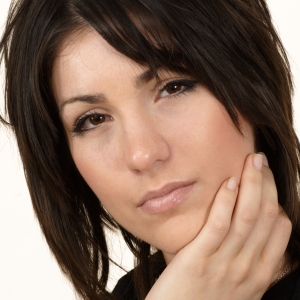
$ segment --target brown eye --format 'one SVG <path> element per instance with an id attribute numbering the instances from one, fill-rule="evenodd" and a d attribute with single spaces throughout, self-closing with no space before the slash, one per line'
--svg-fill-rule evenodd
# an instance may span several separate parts
<path id="1" fill-rule="evenodd" d="M 102 114 L 95 114 L 91 116 L 90 116 L 89 120 L 92 125 L 96 126 L 101 124 L 105 122 L 106 118 L 106 116 Z"/>
<path id="2" fill-rule="evenodd" d="M 79 135 L 90 130 L 101 126 L 108 121 L 112 121 L 112 117 L 108 115 L 104 114 L 92 113 L 93 114 L 88 114 L 83 116 L 78 119 L 74 127 L 73 132 Z"/>
<path id="3" fill-rule="evenodd" d="M 165 88 L 165 90 L 168 94 L 172 94 L 180 92 L 182 89 L 182 85 L 176 84 L 172 84 L 174 85 L 170 85 Z"/>
<path id="4" fill-rule="evenodd" d="M 177 79 L 179 80 L 174 80 L 166 83 L 161 89 L 159 89 L 160 94 L 159 97 L 162 98 L 170 98 L 178 96 L 183 94 L 186 92 L 193 91 L 197 84 L 197 81 L 189 79 Z"/>

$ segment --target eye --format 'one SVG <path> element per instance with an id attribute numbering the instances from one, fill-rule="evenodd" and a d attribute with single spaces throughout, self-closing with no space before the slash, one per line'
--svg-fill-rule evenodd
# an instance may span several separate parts
<path id="1" fill-rule="evenodd" d="M 197 81 L 188 79 L 180 79 L 178 80 L 174 80 L 167 83 L 161 88 L 159 89 L 160 93 L 160 98 L 163 98 L 176 96 L 181 94 L 185 92 L 191 91 L 196 87 Z"/>
<path id="2" fill-rule="evenodd" d="M 100 126 L 104 123 L 108 121 L 112 120 L 112 117 L 108 115 L 104 114 L 94 113 L 87 113 L 79 118 L 76 122 L 74 126 L 73 132 L 77 134 L 83 134 L 83 133 L 93 129 Z"/>

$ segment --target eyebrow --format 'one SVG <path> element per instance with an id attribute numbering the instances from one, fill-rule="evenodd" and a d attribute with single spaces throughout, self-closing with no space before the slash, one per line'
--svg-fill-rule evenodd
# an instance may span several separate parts
<path id="1" fill-rule="evenodd" d="M 144 72 L 137 76 L 135 80 L 135 84 L 134 84 L 136 88 L 140 88 L 145 84 L 152 80 L 154 77 L 154 75 L 152 71 L 150 70 L 148 70 Z"/>
<path id="2" fill-rule="evenodd" d="M 66 105 L 71 104 L 75 102 L 83 102 L 92 104 L 99 103 L 103 103 L 107 101 L 107 100 L 104 94 L 90 94 L 92 95 L 86 94 L 88 95 L 81 95 L 69 98 L 66 100 L 64 100 L 60 106 L 60 113 Z M 150 70 L 148 70 L 138 75 L 135 80 L 134 85 L 136 88 L 140 88 L 145 84 L 152 80 L 154 77 L 154 73 Z"/>
<path id="3" fill-rule="evenodd" d="M 92 104 L 96 103 L 105 102 L 106 100 L 106 98 L 104 94 L 92 94 L 90 95 L 86 94 L 88 95 L 83 95 L 72 97 L 62 102 L 61 106 L 60 107 L 60 111 L 62 111 L 65 106 L 69 104 L 71 104 L 75 102 L 83 102 Z"/>

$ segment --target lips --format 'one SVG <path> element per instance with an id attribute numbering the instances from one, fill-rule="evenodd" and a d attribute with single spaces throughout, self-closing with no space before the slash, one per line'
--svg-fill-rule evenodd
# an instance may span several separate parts
<path id="1" fill-rule="evenodd" d="M 156 190 L 150 191 L 145 194 L 139 203 L 139 207 L 145 212 L 153 214 L 154 213 L 159 213 L 164 212 L 178 205 L 186 200 L 189 192 L 192 189 L 194 182 L 182 181 L 178 181 L 176 182 L 171 182 L 160 188 Z"/>

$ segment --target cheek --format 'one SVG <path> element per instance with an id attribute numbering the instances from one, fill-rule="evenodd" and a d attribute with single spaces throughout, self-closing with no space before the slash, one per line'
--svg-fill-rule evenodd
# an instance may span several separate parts
<path id="1" fill-rule="evenodd" d="M 119 171 L 115 168 L 121 165 L 118 162 L 118 157 L 117 150 L 112 148 L 112 146 L 104 147 L 100 145 L 97 141 L 93 140 L 83 143 L 79 142 L 75 143 L 71 146 L 71 150 L 72 156 L 77 167 L 79 171 L 85 180 L 94 192 L 98 194 L 100 188 L 102 199 L 110 196 L 115 189 L 117 179 L 115 174 Z"/>
<path id="2" fill-rule="evenodd" d="M 210 144 L 214 146 L 206 150 L 210 152 L 207 153 L 208 157 L 214 157 L 216 164 L 226 165 L 229 167 L 228 170 L 236 169 L 236 166 L 242 167 L 246 155 L 254 151 L 254 145 L 253 140 L 252 133 L 247 122 L 241 121 L 243 133 L 239 132 L 237 128 L 232 123 L 227 121 L 225 116 L 220 116 L 213 126 L 210 127 L 215 131 L 211 135 L 211 139 Z M 232 176 L 232 174 L 227 174 Z"/>
<path id="3" fill-rule="evenodd" d="M 202 185 L 206 187 L 206 192 L 209 192 L 209 198 L 210 200 L 219 188 L 223 181 L 232 176 L 240 179 L 245 159 L 248 154 L 255 152 L 253 131 L 251 126 L 239 115 L 239 119 L 242 133 L 236 128 L 226 110 L 216 101 L 207 106 L 207 110 L 191 116 L 189 123 L 189 128 L 181 135 L 182 143 L 181 156 L 186 158 L 187 168 L 194 169 L 201 181 Z"/>
<path id="4" fill-rule="evenodd" d="M 239 132 L 235 125 L 233 124 L 228 115 L 224 115 L 222 114 L 224 118 L 220 117 L 220 122 L 217 123 L 215 130 L 216 135 L 219 137 L 216 141 L 216 148 L 214 149 L 216 152 L 216 156 L 221 155 L 220 163 L 223 168 L 223 174 L 227 177 L 233 176 L 239 179 L 240 178 L 245 159 L 247 155 L 255 151 L 254 142 L 253 131 L 250 125 L 240 116 L 239 117 L 240 124 L 242 132 Z"/>
<path id="5" fill-rule="evenodd" d="M 180 159 L 183 167 L 196 177 L 198 181 L 197 191 L 189 203 L 190 206 L 186 206 L 187 212 L 166 222 L 167 226 L 165 243 L 158 241 L 163 249 L 168 249 L 169 253 L 175 253 L 195 238 L 205 223 L 208 216 L 216 194 L 222 183 L 228 178 L 232 176 L 240 180 L 245 159 L 247 155 L 254 152 L 253 136 L 251 127 L 241 118 L 240 119 L 244 136 L 240 133 L 227 115 L 222 110 L 214 109 L 209 116 L 214 116 L 214 118 L 209 118 L 207 113 L 203 115 L 200 122 L 199 115 L 190 121 L 193 125 L 181 136 L 181 150 Z"/>

